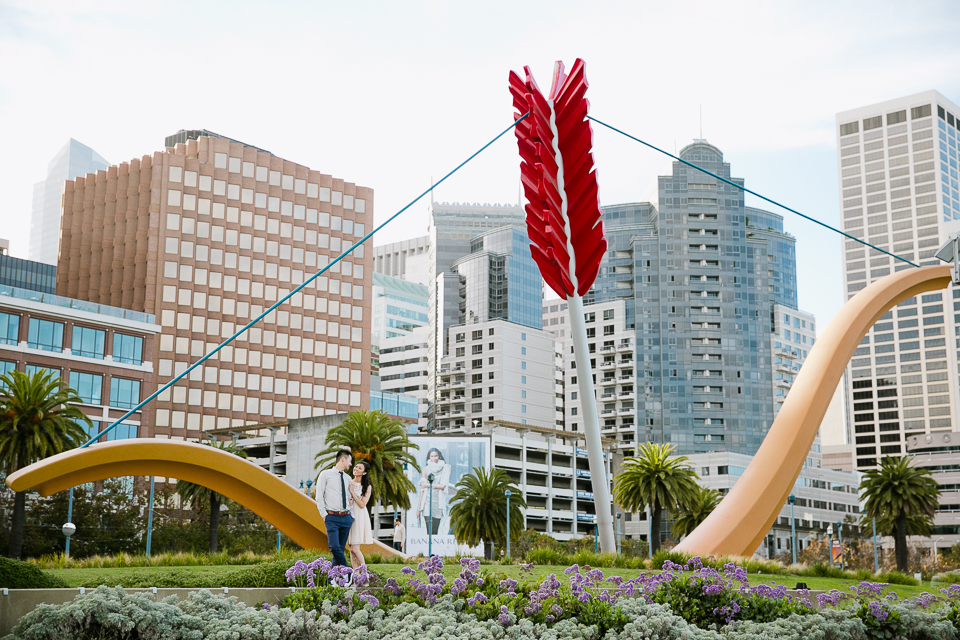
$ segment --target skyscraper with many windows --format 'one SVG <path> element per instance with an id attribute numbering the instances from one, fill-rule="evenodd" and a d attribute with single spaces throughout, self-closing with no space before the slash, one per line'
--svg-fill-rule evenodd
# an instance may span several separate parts
<path id="1" fill-rule="evenodd" d="M 837 113 L 838 170 L 841 187 L 840 201 L 844 232 L 920 265 L 939 264 L 934 255 L 939 246 L 960 229 L 960 193 L 958 189 L 958 133 L 960 109 L 934 90 Z M 925 294 L 903 301 L 876 323 L 857 350 L 847 371 L 847 418 L 854 435 L 857 469 L 873 468 L 882 456 L 903 454 L 906 437 L 956 429 L 958 352 L 954 343 L 958 289 Z M 846 300 L 880 277 L 912 266 L 852 240 L 844 240 L 843 283 Z"/>
<path id="2" fill-rule="evenodd" d="M 46 179 L 34 185 L 31 224 L 29 256 L 30 260 L 51 265 L 57 265 L 59 244 L 62 198 L 65 182 L 87 174 L 107 169 L 110 163 L 89 147 L 71 138 L 49 163 Z"/>
<path id="3" fill-rule="evenodd" d="M 681 454 L 720 451 L 755 454 L 775 416 L 773 346 L 778 340 L 772 330 L 775 308 L 796 309 L 796 271 L 793 237 L 783 231 L 782 218 L 776 214 L 744 206 L 743 191 L 676 161 L 670 175 L 659 177 L 657 205 L 642 203 L 602 207 L 609 246 L 590 299 L 597 303 L 624 300 L 625 328 L 635 333 L 633 375 L 604 390 L 617 397 L 636 391 L 636 441 L 673 443 Z M 683 159 L 741 185 L 742 179 L 734 178 L 719 149 L 700 139 L 679 152 Z M 618 359 L 616 366 L 628 371 Z"/>
<path id="4" fill-rule="evenodd" d="M 162 327 L 155 358 L 158 381 L 166 382 L 269 307 L 363 236 L 373 221 L 373 191 L 230 139 L 201 135 L 175 147 L 66 183 L 61 258 L 57 273 L 58 294 L 154 314 Z M 156 400 L 154 434 L 160 437 L 197 438 L 211 429 L 346 412 L 368 407 L 370 382 L 371 252 L 362 245 Z"/>

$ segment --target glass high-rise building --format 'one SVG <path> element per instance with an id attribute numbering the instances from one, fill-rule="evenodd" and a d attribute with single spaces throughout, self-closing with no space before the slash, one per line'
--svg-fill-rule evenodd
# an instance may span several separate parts
<path id="1" fill-rule="evenodd" d="M 87 174 L 107 169 L 111 164 L 89 147 L 71 138 L 49 163 L 46 179 L 34 185 L 31 221 L 29 256 L 30 260 L 56 266 L 58 258 L 63 188 L 65 182 Z"/>
<path id="2" fill-rule="evenodd" d="M 774 419 L 773 309 L 797 308 L 794 238 L 785 232 L 781 215 L 745 207 L 743 191 L 675 161 L 670 175 L 658 177 L 658 204 L 640 203 L 602 207 L 609 246 L 589 301 L 624 300 L 626 328 L 635 332 L 635 376 L 618 380 L 617 394 L 636 392 L 636 441 L 676 444 L 679 454 L 720 451 L 754 454 Z M 737 183 L 719 149 L 700 139 L 679 152 L 683 159 Z"/>
<path id="3" fill-rule="evenodd" d="M 471 240 L 471 252 L 453 263 L 452 268 L 459 276 L 459 325 L 496 319 L 501 319 L 538 329 L 542 328 L 542 282 L 539 270 L 531 255 L 529 238 L 524 230 L 509 226 L 482 233 Z"/>
<path id="4" fill-rule="evenodd" d="M 524 210 L 518 205 L 501 205 L 458 203 L 441 203 L 431 202 L 430 212 L 428 269 L 429 309 L 429 332 L 431 339 L 429 349 L 429 384 L 431 401 L 435 401 L 438 369 L 443 356 L 449 354 L 448 329 L 460 323 L 459 297 L 460 277 L 452 268 L 454 262 L 471 252 L 471 240 L 483 231 L 511 225 L 523 229 L 525 225 Z"/>
<path id="5" fill-rule="evenodd" d="M 940 264 L 934 255 L 941 244 L 960 231 L 960 189 L 958 185 L 958 146 L 960 142 L 960 108 L 936 91 L 929 91 L 839 113 L 836 117 L 841 208 L 844 232 L 920 265 Z M 847 370 L 847 424 L 852 426 L 857 469 L 873 468 L 882 456 L 902 456 L 907 437 L 955 430 L 958 403 L 957 350 L 954 340 L 957 333 L 960 288 L 927 293 L 904 301 L 876 322 L 857 350 Z M 895 271 L 915 268 L 852 240 L 844 240 L 844 294 L 847 300 L 873 281 Z"/>

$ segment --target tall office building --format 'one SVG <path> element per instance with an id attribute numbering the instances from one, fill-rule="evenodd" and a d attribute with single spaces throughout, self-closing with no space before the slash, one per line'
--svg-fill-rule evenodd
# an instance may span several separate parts
<path id="1" fill-rule="evenodd" d="M 375 272 L 422 285 L 426 287 L 429 283 L 430 236 L 423 236 L 411 239 L 374 247 L 373 267 Z"/>
<path id="2" fill-rule="evenodd" d="M 65 184 L 61 262 L 57 274 L 57 291 L 62 295 L 155 314 L 162 328 L 156 352 L 158 382 L 168 381 L 361 238 L 373 221 L 373 191 L 229 139 L 201 135 L 173 147 Z M 210 429 L 351 411 L 368 406 L 370 380 L 371 252 L 362 245 L 351 254 L 155 401 L 155 436 L 195 438 Z"/>
<path id="3" fill-rule="evenodd" d="M 427 372 L 428 364 L 428 294 L 426 286 L 374 272 L 372 276 L 373 290 L 372 333 L 372 345 L 374 366 L 372 370 L 371 388 L 375 391 L 406 395 L 414 400 L 415 417 L 423 416 L 421 426 L 426 427 L 428 380 Z"/>
<path id="4" fill-rule="evenodd" d="M 34 185 L 30 235 L 29 260 L 52 265 L 57 265 L 58 256 L 63 189 L 66 182 L 87 174 L 107 169 L 110 163 L 90 148 L 71 138 L 49 163 L 46 179 Z"/>
<path id="5" fill-rule="evenodd" d="M 520 205 L 501 205 L 431 202 L 430 211 L 428 270 L 430 343 L 429 350 L 429 384 L 431 401 L 436 399 L 437 378 L 441 358 L 449 353 L 448 329 L 460 323 L 460 277 L 452 268 L 454 262 L 471 252 L 471 240 L 481 232 L 505 226 L 525 227 L 525 215 Z"/>
<path id="6" fill-rule="evenodd" d="M 843 231 L 920 265 L 939 264 L 934 253 L 949 236 L 960 231 L 960 209 L 957 168 L 959 108 L 934 90 L 836 114 Z M 853 425 L 857 469 L 873 468 L 883 455 L 902 455 L 907 437 L 955 429 L 958 393 L 956 335 L 957 320 L 950 308 L 960 291 L 948 289 L 904 300 L 875 324 L 854 355 L 847 372 L 847 421 Z M 852 240 L 844 240 L 844 292 L 847 299 L 876 279 L 911 266 Z"/>
<path id="7" fill-rule="evenodd" d="M 676 445 L 681 455 L 722 450 L 752 455 L 758 448 L 774 418 L 773 317 L 775 306 L 796 309 L 796 272 L 793 237 L 783 232 L 781 216 L 744 206 L 743 191 L 675 161 L 671 175 L 659 177 L 657 206 L 647 203 L 616 205 L 602 208 L 609 246 L 588 302 L 624 301 L 624 328 L 634 332 L 635 374 L 607 390 L 617 396 L 636 390 L 637 442 L 666 442 Z M 699 139 L 679 152 L 682 159 L 742 185 L 742 179 L 734 178 L 719 149 Z M 611 408 L 617 411 L 624 406 L 620 401 Z"/>
<path id="8" fill-rule="evenodd" d="M 481 233 L 471 239 L 470 253 L 455 261 L 451 268 L 459 277 L 459 306 L 458 325 L 494 319 L 502 319 L 536 329 L 542 328 L 542 312 L 541 308 L 543 285 L 539 270 L 530 253 L 530 241 L 524 229 L 508 226 Z"/>

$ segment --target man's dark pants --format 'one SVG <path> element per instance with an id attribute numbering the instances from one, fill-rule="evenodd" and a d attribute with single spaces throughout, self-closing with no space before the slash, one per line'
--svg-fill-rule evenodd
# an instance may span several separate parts
<path id="1" fill-rule="evenodd" d="M 402 552 L 403 543 L 401 542 L 395 541 L 393 544 L 394 549 L 398 551 Z"/>
<path id="2" fill-rule="evenodd" d="M 344 554 L 344 548 L 348 538 L 354 519 L 352 515 L 335 515 L 327 514 L 324 519 L 328 538 L 328 544 L 333 556 L 333 566 L 348 566 L 346 558 Z"/>

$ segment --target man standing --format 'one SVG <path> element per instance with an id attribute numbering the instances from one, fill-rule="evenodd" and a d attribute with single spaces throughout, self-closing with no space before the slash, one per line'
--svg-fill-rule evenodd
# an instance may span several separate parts
<path id="1" fill-rule="evenodd" d="M 318 481 L 317 498 L 318 508 L 324 517 L 329 547 L 332 553 L 334 566 L 349 566 L 344 553 L 344 549 L 353 521 L 350 506 L 352 499 L 347 489 L 350 479 L 345 473 L 352 465 L 352 453 L 348 450 L 340 450 L 337 454 L 334 468 L 325 470 L 319 476 Z"/>
<path id="2" fill-rule="evenodd" d="M 395 522 L 395 528 L 393 534 L 393 548 L 402 553 L 405 540 L 405 528 L 400 519 L 396 517 Z"/>

